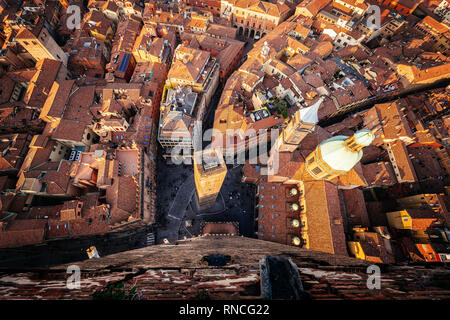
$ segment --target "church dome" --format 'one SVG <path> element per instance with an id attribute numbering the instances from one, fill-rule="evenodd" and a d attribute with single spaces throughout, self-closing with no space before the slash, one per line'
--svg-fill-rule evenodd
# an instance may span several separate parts
<path id="1" fill-rule="evenodd" d="M 336 136 L 323 141 L 319 146 L 319 148 L 322 160 L 328 164 L 333 170 L 345 171 L 348 172 L 359 162 L 363 154 L 362 147 L 370 145 L 374 138 L 373 134 L 368 130 L 360 130 L 355 133 L 353 137 L 341 136 Z"/>

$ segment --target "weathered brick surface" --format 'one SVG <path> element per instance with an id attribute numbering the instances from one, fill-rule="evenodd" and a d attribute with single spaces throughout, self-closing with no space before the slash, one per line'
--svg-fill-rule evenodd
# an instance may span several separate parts
<path id="1" fill-rule="evenodd" d="M 123 281 L 127 289 L 136 287 L 139 299 L 260 299 L 259 261 L 265 254 L 288 256 L 298 267 L 305 291 L 314 299 L 338 300 L 343 299 L 365 300 L 384 299 L 450 299 L 450 270 L 445 266 L 382 266 L 381 283 L 381 290 L 368 290 L 366 283 L 368 275 L 366 272 L 367 262 L 347 257 L 342 257 L 241 237 L 209 237 L 182 241 L 177 244 L 154 246 L 76 263 L 82 270 L 80 290 L 69 290 L 66 286 L 66 266 L 60 266 L 41 271 L 13 272 L 0 272 L 0 299 L 91 299 L 94 292 L 102 291 L 107 285 Z M 206 255 L 218 253 L 229 255 L 231 259 L 230 263 L 223 267 L 208 266 L 202 259 Z"/>

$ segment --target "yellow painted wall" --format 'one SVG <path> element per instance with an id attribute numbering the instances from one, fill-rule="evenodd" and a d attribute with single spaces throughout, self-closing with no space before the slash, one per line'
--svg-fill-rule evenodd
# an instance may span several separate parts
<path id="1" fill-rule="evenodd" d="M 360 242 L 352 241 L 348 241 L 347 243 L 350 251 L 356 258 L 364 260 L 366 259 L 366 256 L 360 244 Z"/>
<path id="2" fill-rule="evenodd" d="M 406 210 L 391 212 L 386 213 L 389 225 L 394 228 L 399 229 L 407 229 L 411 230 L 412 228 L 412 220 Z"/>

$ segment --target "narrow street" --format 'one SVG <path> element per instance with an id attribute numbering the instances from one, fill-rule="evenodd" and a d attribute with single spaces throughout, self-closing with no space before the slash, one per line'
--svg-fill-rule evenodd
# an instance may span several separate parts
<path id="1" fill-rule="evenodd" d="M 209 212 L 196 213 L 196 207 L 192 202 L 195 196 L 195 187 L 194 174 L 192 165 L 176 165 L 171 163 L 170 159 L 163 159 L 161 149 L 159 149 L 157 163 L 158 225 L 156 241 L 160 245 L 166 239 L 170 242 L 199 235 L 201 231 L 201 223 L 208 221 L 229 221 L 238 222 L 240 227 L 240 234 L 249 237 L 255 237 L 254 228 L 253 203 L 254 191 L 252 186 L 241 182 L 242 174 L 241 175 L 242 166 L 229 165 L 227 174 L 216 203 Z M 215 111 L 221 97 L 223 86 L 219 86 L 211 101 L 203 122 L 203 132 L 213 127 Z M 209 145 L 211 141 L 203 141 L 203 149 Z"/>

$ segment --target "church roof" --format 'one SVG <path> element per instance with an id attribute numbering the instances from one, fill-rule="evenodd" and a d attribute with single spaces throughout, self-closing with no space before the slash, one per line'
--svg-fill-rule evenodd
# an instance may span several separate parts
<path id="1" fill-rule="evenodd" d="M 322 96 L 317 102 L 310 106 L 306 108 L 303 108 L 299 110 L 301 120 L 306 123 L 311 123 L 315 124 L 318 123 L 318 111 L 320 106 L 324 99 Z"/>

